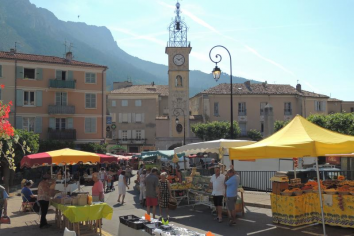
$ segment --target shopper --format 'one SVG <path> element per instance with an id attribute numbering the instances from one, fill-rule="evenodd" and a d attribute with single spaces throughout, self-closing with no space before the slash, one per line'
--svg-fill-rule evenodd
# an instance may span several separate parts
<path id="1" fill-rule="evenodd" d="M 43 180 L 39 183 L 38 188 L 38 194 L 37 198 L 40 205 L 41 214 L 40 227 L 41 229 L 50 227 L 51 225 L 47 223 L 46 217 L 48 210 L 49 206 L 50 192 L 50 182 L 49 184 L 50 175 L 48 174 L 44 174 L 43 176 Z"/>
<path id="2" fill-rule="evenodd" d="M 159 208 L 161 217 L 163 217 L 162 212 L 162 208 L 165 208 L 166 210 L 166 218 L 169 218 L 169 211 L 168 207 L 169 199 L 173 197 L 172 196 L 169 181 L 165 178 L 167 178 L 167 174 L 168 173 L 164 172 L 160 174 L 161 179 L 159 181 L 159 198 L 158 196 L 159 202 Z"/>
<path id="3" fill-rule="evenodd" d="M 30 188 L 31 188 L 32 184 L 33 186 L 33 181 L 31 180 L 27 180 L 25 183 L 25 184 L 22 190 L 21 189 L 21 193 L 25 196 L 23 198 L 23 202 L 29 201 L 30 202 L 36 202 L 37 200 L 37 195 L 34 195 Z"/>
<path id="4" fill-rule="evenodd" d="M 103 185 L 104 190 L 105 188 L 105 182 L 107 178 L 107 174 L 105 168 L 103 167 L 101 167 L 99 173 L 99 179 L 102 183 Z"/>
<path id="5" fill-rule="evenodd" d="M 125 175 L 128 186 L 130 184 L 130 180 L 132 176 L 132 170 L 130 166 L 128 165 L 126 166 Z"/>
<path id="6" fill-rule="evenodd" d="M 103 184 L 99 179 L 99 174 L 100 173 L 96 172 L 92 174 L 92 179 L 94 182 L 94 184 L 92 188 L 92 201 L 95 202 L 100 202 L 98 201 L 104 202 L 104 189 Z"/>
<path id="7" fill-rule="evenodd" d="M 225 176 L 222 174 L 220 174 L 220 167 L 215 167 L 215 174 L 211 177 L 209 186 L 213 188 L 212 194 L 215 207 L 216 207 L 217 213 L 218 215 L 216 219 L 217 219 L 220 224 L 222 221 L 222 207 L 223 199 L 225 191 L 225 184 L 224 186 Z"/>
<path id="8" fill-rule="evenodd" d="M 208 165 L 209 173 L 212 175 L 214 175 L 215 171 L 216 163 L 215 164 L 215 159 L 212 159 L 210 164 Z"/>
<path id="9" fill-rule="evenodd" d="M 157 172 L 158 172 L 157 168 L 152 168 L 152 169 L 151 173 L 147 176 L 145 180 L 146 188 L 146 197 L 147 213 L 149 216 L 151 207 L 152 205 L 152 210 L 153 218 L 155 218 L 156 211 L 156 207 L 158 203 L 158 198 L 159 192 Z"/>
<path id="10" fill-rule="evenodd" d="M 126 173 L 125 171 L 121 171 L 121 173 L 118 180 L 118 192 L 119 194 L 117 202 L 120 202 L 121 195 L 122 197 L 122 202 L 120 203 L 124 204 L 124 201 L 126 192 L 126 188 L 129 189 L 129 187 L 127 183 L 125 175 Z"/>
<path id="11" fill-rule="evenodd" d="M 230 169 L 227 173 L 228 180 L 225 182 L 226 186 L 226 195 L 227 201 L 226 199 L 227 204 L 227 208 L 231 217 L 229 223 L 229 225 L 236 225 L 236 212 L 235 207 L 237 199 L 237 191 L 239 184 L 239 180 L 237 175 L 235 175 L 235 171 L 232 169 Z"/>
<path id="12" fill-rule="evenodd" d="M 4 187 L 0 185 L 0 219 L 3 216 L 7 216 L 7 207 L 8 203 L 7 202 L 7 198 L 9 198 L 9 196 L 6 191 Z"/>
<path id="13" fill-rule="evenodd" d="M 147 173 L 146 169 L 144 169 L 141 174 L 139 178 L 141 179 L 139 179 L 140 187 L 140 195 L 139 199 L 142 206 L 144 206 L 146 201 L 146 188 L 145 184 L 146 174 Z"/>

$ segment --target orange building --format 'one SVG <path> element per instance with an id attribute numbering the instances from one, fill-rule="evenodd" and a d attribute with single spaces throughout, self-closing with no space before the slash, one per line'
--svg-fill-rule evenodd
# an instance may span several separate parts
<path id="1" fill-rule="evenodd" d="M 4 102 L 13 101 L 14 105 L 11 111 L 10 122 L 17 128 L 35 132 L 39 134 L 41 139 L 66 140 L 71 140 L 77 143 L 97 142 L 104 141 L 105 135 L 105 122 L 106 98 L 105 94 L 106 80 L 106 66 L 99 65 L 72 60 L 72 52 L 67 52 L 66 58 L 29 54 L 18 53 L 13 50 L 9 52 L 0 51 L 0 83 L 4 84 L 5 88 L 1 93 L 1 98 Z"/>

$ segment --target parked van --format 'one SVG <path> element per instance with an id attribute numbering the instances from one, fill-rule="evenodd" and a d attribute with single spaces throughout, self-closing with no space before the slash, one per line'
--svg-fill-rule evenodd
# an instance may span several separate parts
<path id="1" fill-rule="evenodd" d="M 341 169 L 337 168 L 333 165 L 327 165 L 329 164 L 325 165 L 319 165 L 319 168 L 320 180 L 324 181 L 330 179 L 332 180 L 337 178 L 340 174 L 342 176 Z M 315 165 L 311 168 L 301 169 L 297 169 L 296 172 L 296 177 L 301 179 L 301 182 L 304 183 L 308 181 L 309 180 L 316 180 L 317 178 L 316 165 Z M 290 179 L 294 179 L 294 170 L 288 170 L 287 175 Z"/>

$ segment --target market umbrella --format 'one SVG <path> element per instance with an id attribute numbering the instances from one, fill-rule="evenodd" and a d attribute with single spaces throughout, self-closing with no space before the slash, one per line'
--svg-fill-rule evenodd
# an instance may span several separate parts
<path id="1" fill-rule="evenodd" d="M 269 137 L 258 142 L 247 146 L 232 148 L 229 149 L 230 159 L 235 160 L 257 159 L 280 158 L 314 157 L 316 160 L 317 176 L 319 192 L 319 197 L 322 217 L 323 229 L 325 236 L 325 226 L 323 208 L 321 195 L 320 180 L 317 158 L 319 156 L 324 156 L 327 154 L 350 153 L 354 152 L 354 136 L 345 135 L 322 128 L 308 121 L 304 118 L 298 115 L 282 129 Z"/>

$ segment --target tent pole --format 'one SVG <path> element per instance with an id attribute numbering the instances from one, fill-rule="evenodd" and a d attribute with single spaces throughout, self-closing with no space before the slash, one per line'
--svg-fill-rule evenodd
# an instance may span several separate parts
<path id="1" fill-rule="evenodd" d="M 323 206 L 321 191 L 320 178 L 318 163 L 318 157 L 315 157 L 315 159 L 317 175 L 318 191 L 320 204 L 322 220 L 323 231 L 323 235 L 326 236 L 325 223 L 324 217 Z"/>

